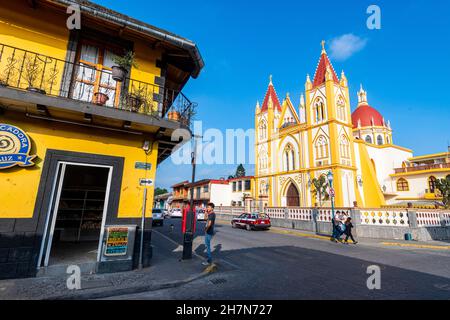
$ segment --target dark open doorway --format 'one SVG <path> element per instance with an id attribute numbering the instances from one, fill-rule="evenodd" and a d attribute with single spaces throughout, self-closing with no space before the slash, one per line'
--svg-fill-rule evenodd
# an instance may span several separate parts
<path id="1" fill-rule="evenodd" d="M 85 165 L 68 164 L 62 163 L 60 167 L 60 181 L 54 194 L 55 200 L 54 211 L 57 215 L 53 219 L 49 241 L 51 247 L 48 258 L 45 262 L 46 265 L 65 265 L 72 264 L 93 263 L 97 261 L 99 243 L 107 198 L 107 194 L 110 168 Z"/>

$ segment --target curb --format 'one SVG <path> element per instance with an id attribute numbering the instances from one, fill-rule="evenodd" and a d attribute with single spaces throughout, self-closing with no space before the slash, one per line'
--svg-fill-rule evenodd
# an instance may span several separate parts
<path id="1" fill-rule="evenodd" d="M 66 295 L 61 295 L 49 297 L 41 299 L 45 301 L 52 300 L 85 300 L 106 298 L 111 297 L 132 294 L 162 290 L 163 289 L 175 288 L 189 283 L 201 279 L 211 274 L 205 271 L 199 274 L 180 281 L 170 282 L 157 285 L 147 285 L 131 287 L 122 288 L 118 288 L 110 287 L 109 290 L 98 292 L 85 293 Z"/>
<path id="2" fill-rule="evenodd" d="M 411 248 L 425 249 L 438 250 L 450 250 L 450 246 L 440 246 L 432 245 L 412 244 L 401 243 L 389 242 L 382 242 L 381 245 L 388 246 L 395 246 Z"/>

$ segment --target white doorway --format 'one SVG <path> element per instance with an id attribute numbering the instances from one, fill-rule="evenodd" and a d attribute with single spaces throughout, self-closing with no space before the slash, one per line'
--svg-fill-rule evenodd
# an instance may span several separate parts
<path id="1" fill-rule="evenodd" d="M 103 233 L 107 215 L 113 168 L 112 166 L 96 165 L 85 163 L 61 162 L 57 162 L 57 167 L 53 182 L 49 208 L 47 213 L 42 243 L 38 261 L 38 268 L 54 265 L 67 265 L 72 264 L 95 263 L 99 261 L 101 256 Z"/>

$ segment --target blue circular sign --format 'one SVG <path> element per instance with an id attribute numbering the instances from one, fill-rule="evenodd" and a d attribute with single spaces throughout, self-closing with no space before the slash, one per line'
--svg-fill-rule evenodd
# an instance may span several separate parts
<path id="1" fill-rule="evenodd" d="M 0 169 L 10 168 L 15 166 L 26 167 L 35 165 L 32 161 L 36 156 L 28 156 L 31 149 L 31 145 L 30 140 L 26 133 L 22 130 L 14 126 L 8 124 L 4 124 L 0 123 Z"/>

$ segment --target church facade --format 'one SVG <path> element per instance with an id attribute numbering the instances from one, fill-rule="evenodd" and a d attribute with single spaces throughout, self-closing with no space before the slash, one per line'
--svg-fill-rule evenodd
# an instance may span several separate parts
<path id="1" fill-rule="evenodd" d="M 266 206 L 273 207 L 311 207 L 319 203 L 329 206 L 331 202 L 317 198 L 312 181 L 332 172 L 336 207 L 351 207 L 356 204 L 361 207 L 370 208 L 379 208 L 385 205 L 398 202 L 401 197 L 396 168 L 403 168 L 410 163 L 413 155 L 411 150 L 395 145 L 391 125 L 379 112 L 368 104 L 367 92 L 361 87 L 358 93 L 358 106 L 352 114 L 351 109 L 348 82 L 344 72 L 338 77 L 328 57 L 323 43 L 320 59 L 313 79 L 306 77 L 305 94 L 301 96 L 299 108 L 295 107 L 289 94 L 280 102 L 271 78 L 262 104 L 257 103 L 255 113 L 255 182 L 254 197 Z M 450 157 L 447 157 L 441 173 L 450 173 Z M 416 198 L 410 195 L 411 200 Z"/>

